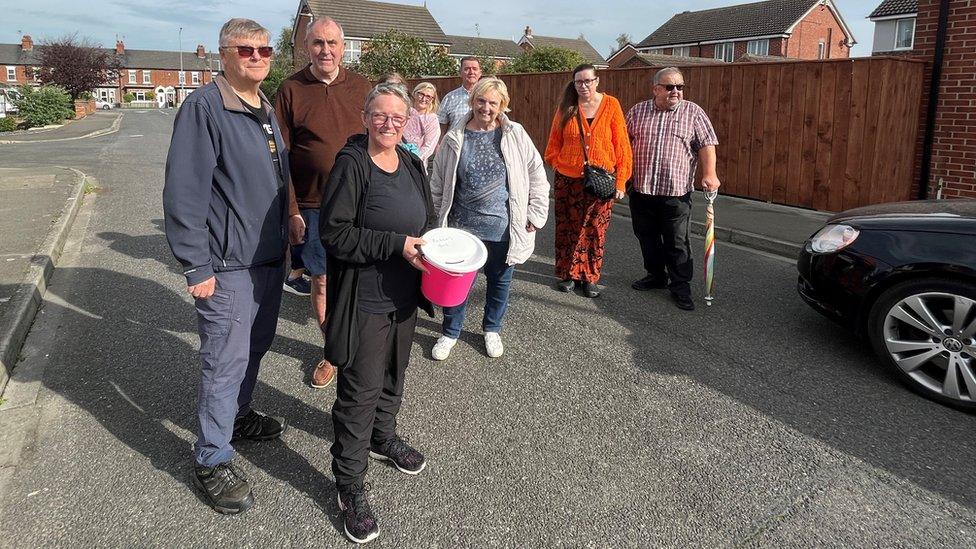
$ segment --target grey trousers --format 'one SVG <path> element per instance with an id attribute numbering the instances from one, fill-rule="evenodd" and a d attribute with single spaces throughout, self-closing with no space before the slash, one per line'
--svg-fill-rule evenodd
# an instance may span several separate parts
<path id="1" fill-rule="evenodd" d="M 284 261 L 272 264 L 216 273 L 216 291 L 209 299 L 196 299 L 202 369 L 197 402 L 199 427 L 198 438 L 194 446 L 195 461 L 200 465 L 209 467 L 232 460 L 234 452 L 230 442 L 236 417 L 244 415 L 249 411 L 261 359 L 270 348 L 275 334 L 281 299 Z"/>

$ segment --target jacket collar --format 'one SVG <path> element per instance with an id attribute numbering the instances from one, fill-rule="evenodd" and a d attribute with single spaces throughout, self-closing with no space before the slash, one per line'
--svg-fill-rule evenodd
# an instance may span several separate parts
<path id="1" fill-rule="evenodd" d="M 248 112 L 240 98 L 223 75 L 218 75 L 213 79 L 219 91 L 224 108 L 231 111 L 238 112 Z M 259 88 L 258 93 L 265 111 L 270 115 L 272 111 L 270 102 Z"/>

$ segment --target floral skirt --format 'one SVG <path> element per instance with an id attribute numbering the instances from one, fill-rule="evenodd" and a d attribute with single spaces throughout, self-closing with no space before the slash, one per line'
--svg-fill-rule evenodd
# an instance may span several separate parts
<path id="1" fill-rule="evenodd" d="M 560 279 L 571 279 L 584 282 L 596 283 L 599 279 L 603 261 L 606 232 L 611 218 L 614 201 L 597 199 L 583 190 L 583 178 L 568 178 L 556 172 L 554 183 L 555 211 L 555 276 Z"/>

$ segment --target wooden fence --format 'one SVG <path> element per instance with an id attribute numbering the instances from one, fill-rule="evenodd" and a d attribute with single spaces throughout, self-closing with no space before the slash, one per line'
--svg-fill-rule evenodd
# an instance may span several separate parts
<path id="1" fill-rule="evenodd" d="M 899 58 L 876 57 L 842 60 L 728 64 L 681 67 L 685 75 L 685 98 L 701 105 L 709 115 L 721 143 L 717 149 L 718 169 L 723 193 L 777 203 L 826 211 L 838 211 L 864 205 L 910 199 L 915 143 L 922 89 L 923 63 Z M 523 124 L 541 152 L 545 147 L 553 115 L 570 73 L 541 73 L 537 74 L 502 75 L 511 96 L 511 118 Z M 617 97 L 625 110 L 651 96 L 650 80 L 657 68 L 600 70 L 600 89 Z M 440 96 L 459 86 L 459 78 L 431 78 Z"/>

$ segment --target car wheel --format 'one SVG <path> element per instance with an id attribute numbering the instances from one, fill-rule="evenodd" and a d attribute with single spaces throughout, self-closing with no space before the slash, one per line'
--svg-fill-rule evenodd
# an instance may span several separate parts
<path id="1" fill-rule="evenodd" d="M 103 105 L 102 108 L 102 110 L 109 110 L 111 107 L 108 105 Z"/>
<path id="2" fill-rule="evenodd" d="M 867 332 L 874 350 L 895 375 L 912 390 L 926 397 L 959 409 L 976 412 L 976 306 L 976 284 L 942 279 L 921 279 L 897 284 L 881 294 L 872 307 L 868 319 Z"/>

